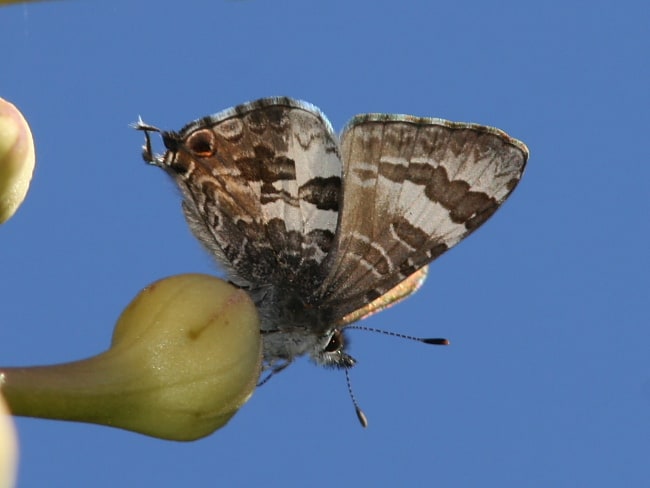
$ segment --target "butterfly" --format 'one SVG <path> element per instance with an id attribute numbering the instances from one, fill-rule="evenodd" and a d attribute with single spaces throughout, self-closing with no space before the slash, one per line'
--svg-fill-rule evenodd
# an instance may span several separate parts
<path id="1" fill-rule="evenodd" d="M 181 190 L 185 217 L 194 235 L 224 268 L 231 282 L 249 293 L 260 312 L 265 370 L 279 371 L 304 354 L 320 365 L 348 370 L 356 362 L 346 351 L 345 327 L 410 295 L 422 285 L 428 264 L 483 224 L 503 203 L 521 179 L 529 155 L 526 145 L 494 127 L 403 115 L 367 114 L 354 116 L 338 137 L 324 114 L 312 104 L 278 96 L 254 101 L 193 121 L 179 131 L 164 131 L 140 121 L 135 127 L 145 132 L 144 160 L 165 170 Z M 166 151 L 162 156 L 152 152 L 149 132 L 160 132 Z M 433 344 L 444 344 L 445 339 L 424 339 Z"/>

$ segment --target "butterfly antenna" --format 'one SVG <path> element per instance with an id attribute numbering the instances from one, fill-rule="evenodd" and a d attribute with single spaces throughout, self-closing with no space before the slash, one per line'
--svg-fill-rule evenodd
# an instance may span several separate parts
<path id="1" fill-rule="evenodd" d="M 367 428 L 368 424 L 367 418 L 364 413 L 359 406 L 353 393 L 350 380 L 349 372 L 349 368 L 345 368 L 344 371 L 345 371 L 346 381 L 347 386 L 349 395 L 355 409 L 357 417 L 359 421 L 363 428 Z"/>
<path id="2" fill-rule="evenodd" d="M 426 344 L 435 345 L 449 345 L 450 341 L 445 338 L 424 338 L 407 335 L 379 329 L 363 326 L 349 326 L 345 329 L 354 329 L 367 331 L 379 333 L 387 335 L 404 339 L 412 340 Z"/>

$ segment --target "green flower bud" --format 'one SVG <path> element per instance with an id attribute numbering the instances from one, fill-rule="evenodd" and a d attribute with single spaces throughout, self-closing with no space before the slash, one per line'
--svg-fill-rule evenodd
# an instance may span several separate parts
<path id="1" fill-rule="evenodd" d="M 29 126 L 22 115 L 15 106 L 0 98 L 0 225 L 12 216 L 23 201 L 28 190 L 35 164 L 35 155 L 33 139 Z"/>
<path id="2" fill-rule="evenodd" d="M 145 288 L 123 312 L 115 328 L 111 348 L 103 354 L 84 360 L 55 366 L 0 369 L 5 375 L 4 392 L 13 413 L 19 415 L 97 423 L 126 429 L 157 437 L 174 440 L 194 440 L 208 435 L 224 425 L 249 398 L 256 386 L 261 366 L 261 339 L 256 308 L 246 293 L 219 279 L 207 275 L 189 274 L 164 279 Z"/>

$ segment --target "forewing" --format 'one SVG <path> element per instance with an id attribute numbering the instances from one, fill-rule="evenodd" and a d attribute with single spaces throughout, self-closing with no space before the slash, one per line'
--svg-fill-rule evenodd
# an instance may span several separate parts
<path id="1" fill-rule="evenodd" d="M 453 123 L 444 120 L 374 114 L 356 116 L 341 134 L 341 152 L 344 165 L 343 196 L 340 223 L 329 265 L 330 273 L 321 290 L 324 302 L 338 311 L 337 315 L 342 316 L 354 311 L 379 298 L 409 276 L 453 246 L 487 220 L 511 193 L 521 178 L 528 155 L 527 147 L 498 129 L 472 124 Z"/>
<path id="2" fill-rule="evenodd" d="M 337 224 L 341 179 L 341 166 L 336 139 L 329 123 L 318 109 L 306 103 L 284 98 L 272 98 L 249 103 L 191 123 L 178 133 L 164 133 L 163 138 L 168 149 L 163 165 L 177 182 L 184 196 L 184 210 L 192 231 L 229 272 L 231 279 L 241 285 L 262 287 L 267 284 L 290 283 L 297 287 L 310 286 L 314 290 L 322 279 L 321 264 L 331 248 Z"/>

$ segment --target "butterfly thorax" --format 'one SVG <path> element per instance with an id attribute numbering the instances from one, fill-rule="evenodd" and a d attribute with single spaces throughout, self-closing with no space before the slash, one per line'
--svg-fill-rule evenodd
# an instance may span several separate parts
<path id="1" fill-rule="evenodd" d="M 331 361 L 323 360 L 322 353 L 331 352 L 325 350 L 335 330 L 333 313 L 329 308 L 312 305 L 304 301 L 305 291 L 280 289 L 272 285 L 248 291 L 257 306 L 260 315 L 264 362 L 269 368 L 279 362 L 290 362 L 297 357 L 307 354 L 316 362 L 320 364 L 331 365 Z"/>

